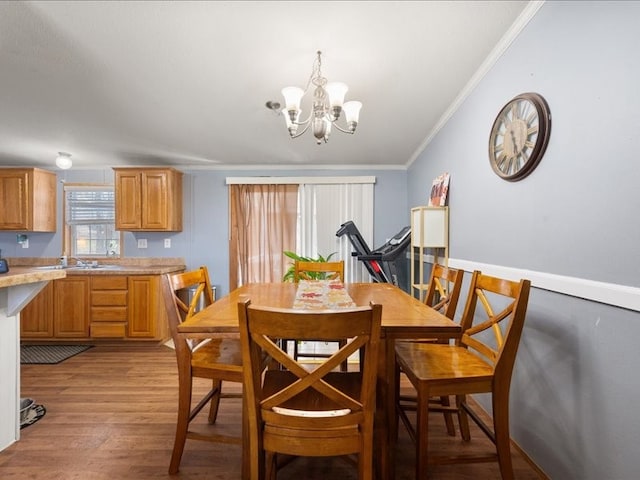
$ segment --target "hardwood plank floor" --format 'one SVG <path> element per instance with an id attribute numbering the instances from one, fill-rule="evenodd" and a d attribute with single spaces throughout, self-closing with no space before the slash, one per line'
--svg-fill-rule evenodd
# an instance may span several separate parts
<path id="1" fill-rule="evenodd" d="M 0 453 L 0 479 L 7 480 L 87 480 L 207 479 L 236 480 L 240 478 L 240 447 L 188 440 L 179 473 L 171 477 L 167 470 L 173 443 L 177 402 L 177 371 L 174 351 L 164 346 L 98 346 L 56 365 L 22 365 L 22 397 L 30 397 L 46 407 L 47 413 L 40 421 L 22 430 L 20 441 Z M 346 479 L 356 479 L 355 468 L 339 459 L 297 459 L 281 471 L 278 480 Z M 472 441 L 468 444 L 447 435 L 440 415 L 434 415 L 430 434 L 432 445 L 442 451 L 490 451 L 492 446 L 477 429 L 472 431 Z M 469 465 L 437 466 L 430 471 L 433 480 L 500 478 L 496 463 Z M 205 415 L 201 415 L 199 427 L 220 429 L 240 435 L 240 399 L 224 399 L 219 416 L 219 425 L 207 426 Z M 395 475 L 398 480 L 413 479 L 413 445 L 401 426 Z M 512 448 L 516 478 L 522 480 L 541 479 L 537 472 Z M 205 391 L 208 381 L 196 384 L 199 391 Z M 240 390 L 229 384 L 228 392 Z"/>

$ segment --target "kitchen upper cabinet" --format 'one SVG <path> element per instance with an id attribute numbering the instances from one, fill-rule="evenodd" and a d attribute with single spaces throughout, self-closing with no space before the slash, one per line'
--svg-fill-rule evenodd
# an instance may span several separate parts
<path id="1" fill-rule="evenodd" d="M 56 232 L 56 173 L 34 168 L 23 169 L 11 168 L 1 168 L 0 173 L 0 230 L 28 231 L 39 232 Z"/>
<path id="2" fill-rule="evenodd" d="M 172 168 L 114 168 L 115 174 L 115 203 L 116 229 L 128 231 L 182 231 L 182 173 Z"/>

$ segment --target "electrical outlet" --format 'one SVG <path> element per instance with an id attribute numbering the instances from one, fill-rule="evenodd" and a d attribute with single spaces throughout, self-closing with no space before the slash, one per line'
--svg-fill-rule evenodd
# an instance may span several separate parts
<path id="1" fill-rule="evenodd" d="M 23 249 L 29 248 L 29 241 L 30 240 L 26 239 L 21 243 Z"/>
<path id="2" fill-rule="evenodd" d="M 137 241 L 137 245 L 139 249 L 143 249 L 147 248 L 147 239 L 138 239 Z"/>
<path id="3" fill-rule="evenodd" d="M 171 248 L 171 240 L 170 238 L 166 238 L 165 240 L 164 238 L 164 248 Z"/>

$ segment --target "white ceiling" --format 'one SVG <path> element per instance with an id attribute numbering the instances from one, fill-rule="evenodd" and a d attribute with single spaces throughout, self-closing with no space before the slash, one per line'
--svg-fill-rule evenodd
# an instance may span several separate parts
<path id="1" fill-rule="evenodd" d="M 0 166 L 26 165 L 53 168 L 57 151 L 71 152 L 75 167 L 131 165 L 168 165 L 206 167 L 291 166 L 296 168 L 320 165 L 402 167 L 410 164 L 490 55 L 530 2 L 522 1 L 457 1 L 221 2 L 111 2 L 4 2 L 0 2 Z M 306 86 L 317 50 L 323 50 L 323 74 L 331 81 L 344 81 L 350 88 L 346 98 L 363 102 L 359 126 L 355 136 L 334 132 L 327 144 L 317 146 L 311 132 L 293 140 L 288 137 L 283 118 L 265 107 L 266 100 L 282 101 L 280 89 L 289 85 Z"/>

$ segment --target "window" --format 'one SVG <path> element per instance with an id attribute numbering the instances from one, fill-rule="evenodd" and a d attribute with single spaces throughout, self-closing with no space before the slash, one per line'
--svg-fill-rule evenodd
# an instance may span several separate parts
<path id="1" fill-rule="evenodd" d="M 331 260 L 345 260 L 345 281 L 352 282 L 369 281 L 364 265 L 351 255 L 352 246 L 346 236 L 336 238 L 336 233 L 342 223 L 351 220 L 357 224 L 365 240 L 371 242 L 373 235 L 373 188 L 376 177 L 227 177 L 227 183 L 230 187 L 230 211 L 231 227 L 230 250 L 230 289 L 248 282 L 280 280 L 290 261 L 282 255 L 283 250 L 293 250 L 300 255 L 314 257 L 336 253 Z M 292 199 L 289 207 L 279 207 L 276 200 L 279 196 L 267 189 L 253 189 L 249 187 L 282 187 L 286 185 L 296 187 L 290 190 L 290 198 L 297 192 L 297 200 Z M 294 208 L 296 217 L 295 248 L 288 246 L 294 243 L 293 238 L 285 238 L 284 232 L 291 233 L 288 224 L 291 215 L 284 215 Z M 258 244 L 259 240 L 266 237 L 272 231 L 274 238 Z M 266 229 L 265 218 L 273 220 L 275 225 Z M 247 267 L 252 261 L 256 266 L 252 271 Z M 278 211 L 284 213 L 280 216 L 275 215 Z M 248 249 L 255 244 L 254 250 Z"/>
<path id="2" fill-rule="evenodd" d="M 304 256 L 317 257 L 319 254 L 325 256 L 335 252 L 331 260 L 345 260 L 345 282 L 369 282 L 369 276 L 362 262 L 352 255 L 353 248 L 347 236 L 337 237 L 336 232 L 344 222 L 351 220 L 357 225 L 365 241 L 370 245 L 373 238 L 373 183 L 339 183 L 325 184 L 300 184 L 298 200 L 297 253 Z"/>
<path id="3" fill-rule="evenodd" d="M 64 185 L 64 195 L 65 229 L 63 250 L 66 255 L 78 257 L 87 256 L 120 256 L 121 234 L 115 230 L 115 200 L 114 187 L 110 185 L 86 185 Z"/>

